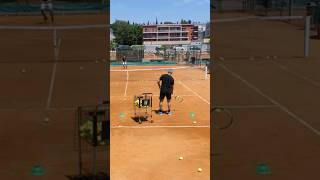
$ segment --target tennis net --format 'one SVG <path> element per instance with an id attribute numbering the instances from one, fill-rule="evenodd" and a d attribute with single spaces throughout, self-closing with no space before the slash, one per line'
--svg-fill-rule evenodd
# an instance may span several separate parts
<path id="1" fill-rule="evenodd" d="M 150 67 L 138 68 L 130 67 L 129 65 L 128 69 L 111 69 L 110 72 L 111 82 L 115 82 L 132 81 L 140 82 L 157 81 L 162 74 L 166 74 L 170 68 L 173 72 L 173 76 L 176 81 L 200 81 L 209 80 L 209 73 L 206 67 L 206 66 L 191 66 L 161 67 Z"/>

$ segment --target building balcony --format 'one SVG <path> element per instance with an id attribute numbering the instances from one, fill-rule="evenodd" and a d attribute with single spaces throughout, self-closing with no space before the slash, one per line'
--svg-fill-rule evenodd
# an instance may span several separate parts
<path id="1" fill-rule="evenodd" d="M 143 31 L 143 33 L 147 33 L 145 34 L 149 33 L 153 34 L 151 33 L 157 33 L 157 31 Z"/>

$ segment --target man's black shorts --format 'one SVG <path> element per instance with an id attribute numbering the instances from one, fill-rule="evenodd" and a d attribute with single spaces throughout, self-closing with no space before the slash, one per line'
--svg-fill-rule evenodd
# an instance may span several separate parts
<path id="1" fill-rule="evenodd" d="M 162 100 L 164 99 L 165 96 L 167 99 L 167 100 L 171 100 L 171 92 L 169 91 L 160 91 L 160 95 L 159 99 Z"/>

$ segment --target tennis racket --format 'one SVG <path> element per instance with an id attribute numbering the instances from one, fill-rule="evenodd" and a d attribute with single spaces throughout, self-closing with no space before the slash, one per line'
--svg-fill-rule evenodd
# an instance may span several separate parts
<path id="1" fill-rule="evenodd" d="M 216 129 L 223 130 L 227 129 L 228 128 L 233 124 L 234 118 L 234 117 L 231 111 L 225 108 L 221 107 L 214 107 L 213 110 L 213 125 Z"/>

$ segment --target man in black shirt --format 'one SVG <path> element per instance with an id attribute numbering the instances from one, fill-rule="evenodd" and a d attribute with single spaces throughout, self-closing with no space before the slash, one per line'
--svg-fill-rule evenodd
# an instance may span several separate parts
<path id="1" fill-rule="evenodd" d="M 161 116 L 163 112 L 162 108 L 162 104 L 165 97 L 167 98 L 168 110 L 168 115 L 171 115 L 171 104 L 170 106 L 171 95 L 173 94 L 174 84 L 174 78 L 172 77 L 172 73 L 173 73 L 172 69 L 169 69 L 168 72 L 168 74 L 163 74 L 160 78 L 158 82 L 158 85 L 160 89 L 160 95 L 159 100 L 160 98 L 159 109 L 159 113 Z"/>

